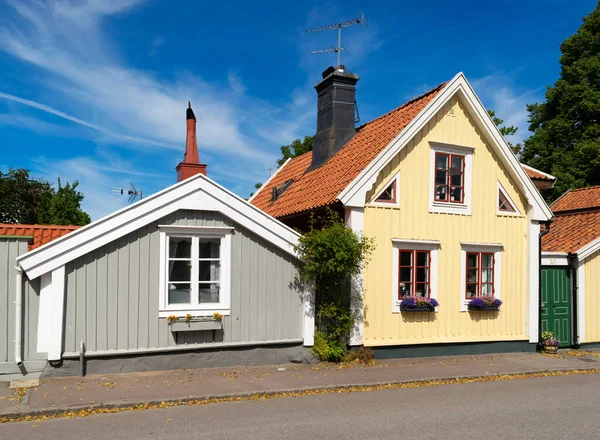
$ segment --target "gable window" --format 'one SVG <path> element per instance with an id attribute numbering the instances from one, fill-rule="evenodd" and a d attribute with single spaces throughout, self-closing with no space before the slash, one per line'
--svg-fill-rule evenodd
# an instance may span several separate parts
<path id="1" fill-rule="evenodd" d="M 392 313 L 399 313 L 402 297 L 407 295 L 433 298 L 437 299 L 437 287 L 438 255 L 441 243 L 434 240 L 419 240 L 392 238 L 393 252 L 391 256 L 392 268 Z"/>
<path id="2" fill-rule="evenodd" d="M 517 209 L 515 204 L 506 191 L 500 182 L 498 180 L 498 189 L 497 212 L 498 215 L 521 215 Z"/>
<path id="3" fill-rule="evenodd" d="M 163 292 L 161 299 L 161 310 L 175 315 L 196 314 L 205 314 L 199 312 L 218 311 L 222 313 L 229 308 L 229 264 L 231 228 L 216 228 L 176 227 L 161 227 L 161 252 L 163 265 L 161 273 Z"/>
<path id="4" fill-rule="evenodd" d="M 399 252 L 399 274 L 398 299 L 401 300 L 403 296 L 408 295 L 426 297 L 430 297 L 430 265 L 431 259 L 429 250 L 409 250 L 401 249 Z"/>
<path id="5" fill-rule="evenodd" d="M 474 149 L 466 146 L 451 145 L 442 143 L 430 142 L 431 150 L 429 200 L 429 212 L 471 215 L 472 172 L 473 164 Z"/>
<path id="6" fill-rule="evenodd" d="M 452 154 L 440 152 L 435 152 L 435 201 L 458 203 L 464 203 L 464 186 L 465 156 L 458 154 Z"/>
<path id="7" fill-rule="evenodd" d="M 371 204 L 386 207 L 394 206 L 399 207 L 399 184 L 400 186 L 399 178 L 400 174 L 398 171 L 390 181 L 385 184 L 384 188 L 371 199 Z"/>
<path id="8" fill-rule="evenodd" d="M 466 256 L 467 260 L 466 265 L 466 292 L 465 290 L 466 299 L 471 299 L 475 297 L 488 296 L 494 296 L 494 254 L 481 252 L 467 252 Z"/>
<path id="9" fill-rule="evenodd" d="M 501 262 L 503 246 L 502 244 L 475 243 L 461 243 L 461 279 L 461 311 L 465 312 L 468 311 L 468 304 L 471 299 L 484 296 L 493 296 L 500 299 Z"/>
<path id="10" fill-rule="evenodd" d="M 394 180 L 388 187 L 384 189 L 376 199 L 375 201 L 381 203 L 396 203 L 396 180 Z"/>

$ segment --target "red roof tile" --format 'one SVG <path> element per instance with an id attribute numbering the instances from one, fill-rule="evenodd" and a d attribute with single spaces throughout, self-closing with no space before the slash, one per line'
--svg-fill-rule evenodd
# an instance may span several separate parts
<path id="1" fill-rule="evenodd" d="M 4 224 L 0 223 L 0 236 L 31 236 L 33 238 L 28 247 L 28 250 L 33 250 L 49 242 L 65 235 L 81 227 L 80 226 L 66 225 L 45 225 L 11 224 Z"/>
<path id="2" fill-rule="evenodd" d="M 542 238 L 542 247 L 543 251 L 554 252 L 574 252 L 596 239 L 600 236 L 600 210 L 593 210 L 567 214 L 557 215 L 550 228 L 550 232 Z"/>
<path id="3" fill-rule="evenodd" d="M 600 208 L 600 186 L 590 187 L 570 190 L 564 194 L 551 205 L 551 210 L 556 213 L 560 212 L 587 209 Z"/>
<path id="4" fill-rule="evenodd" d="M 543 180 L 552 181 L 556 180 L 556 177 L 552 176 L 549 175 L 531 167 L 523 164 L 521 164 L 523 168 L 530 178 L 530 179 L 535 180 Z"/>
<path id="5" fill-rule="evenodd" d="M 359 128 L 353 138 L 331 158 L 318 168 L 307 172 L 312 160 L 312 151 L 291 160 L 273 178 L 267 187 L 263 186 L 251 203 L 274 217 L 282 217 L 328 205 L 337 201 L 337 197 L 366 167 L 431 101 L 445 85 L 445 83 L 439 86 Z M 290 179 L 295 180 L 276 201 L 272 203 L 272 187 L 279 187 Z"/>

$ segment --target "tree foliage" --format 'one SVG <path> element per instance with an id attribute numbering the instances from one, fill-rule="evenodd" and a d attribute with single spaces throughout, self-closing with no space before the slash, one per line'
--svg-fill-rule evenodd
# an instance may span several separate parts
<path id="1" fill-rule="evenodd" d="M 277 160 L 277 166 L 280 167 L 288 159 L 297 157 L 313 149 L 313 142 L 314 138 L 311 136 L 305 136 L 303 140 L 297 139 L 291 142 L 291 144 L 282 146 L 280 148 L 282 154 L 281 158 Z"/>
<path id="2" fill-rule="evenodd" d="M 553 86 L 547 88 L 544 102 L 528 105 L 530 128 L 534 133 L 524 144 L 522 158 L 525 163 L 556 176 L 557 180 L 555 187 L 548 192 L 548 199 L 553 200 L 568 189 L 600 184 L 600 5 L 583 20 L 583 24 L 575 34 L 565 40 L 560 47 L 562 54 L 560 58 L 561 70 L 560 76 Z"/>
<path id="3" fill-rule="evenodd" d="M 6 173 L 0 172 L 0 223 L 10 223 L 76 225 L 84 225 L 90 223 L 91 219 L 88 214 L 81 210 L 81 203 L 84 197 L 77 189 L 78 181 L 62 186 L 59 178 L 57 191 L 48 181 L 31 178 L 29 170 L 21 169 L 11 169 Z"/>
<path id="4" fill-rule="evenodd" d="M 514 145 L 507 139 L 507 136 L 515 135 L 518 131 L 518 127 L 512 126 L 507 126 L 503 125 L 504 120 L 499 118 L 493 110 L 487 110 L 489 115 L 494 123 L 496 125 L 515 155 L 519 155 L 522 149 L 521 143 Z"/>
<path id="5" fill-rule="evenodd" d="M 359 274 L 367 262 L 373 249 L 373 240 L 354 233 L 351 228 L 347 227 L 336 212 L 328 210 L 325 218 L 316 219 L 312 215 L 309 225 L 309 231 L 300 237 L 296 251 L 303 263 L 300 272 L 300 280 L 314 287 L 316 295 L 315 310 L 315 319 L 319 343 L 318 356 L 328 353 L 326 360 L 339 361 L 343 356 L 350 333 L 358 316 L 351 308 L 352 296 L 351 282 L 353 277 Z M 322 347 L 325 342 L 327 347 Z"/>

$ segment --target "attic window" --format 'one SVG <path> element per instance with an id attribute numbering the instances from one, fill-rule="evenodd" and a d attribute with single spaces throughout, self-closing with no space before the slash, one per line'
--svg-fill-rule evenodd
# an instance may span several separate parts
<path id="1" fill-rule="evenodd" d="M 293 179 L 289 179 L 280 186 L 279 188 L 275 187 L 272 188 L 272 202 L 275 202 L 285 191 L 294 181 Z"/>
<path id="2" fill-rule="evenodd" d="M 396 180 L 393 180 L 389 186 L 382 191 L 375 201 L 381 203 L 396 203 Z"/>
<path id="3" fill-rule="evenodd" d="M 506 196 L 502 191 L 500 188 L 499 193 L 499 197 L 498 201 L 499 205 L 498 210 L 502 212 L 515 212 L 515 209 L 509 201 Z"/>

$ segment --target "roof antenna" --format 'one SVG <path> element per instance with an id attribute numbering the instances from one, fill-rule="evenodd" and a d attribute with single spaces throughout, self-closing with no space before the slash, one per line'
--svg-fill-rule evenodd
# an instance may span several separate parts
<path id="1" fill-rule="evenodd" d="M 341 66 L 341 60 L 340 58 L 342 50 L 348 51 L 341 45 L 341 32 L 342 28 L 349 27 L 356 24 L 366 24 L 366 20 L 364 14 L 360 14 L 360 16 L 351 20 L 346 21 L 337 23 L 330 25 L 320 27 L 313 29 L 307 30 L 307 33 L 314 33 L 322 31 L 331 30 L 338 30 L 338 37 L 337 46 L 330 45 L 330 48 L 326 49 L 314 50 L 310 51 L 311 54 L 320 54 L 333 52 L 337 53 L 337 67 Z"/>
<path id="2" fill-rule="evenodd" d="M 129 203 L 130 203 L 134 202 L 138 197 L 141 201 L 143 197 L 143 192 L 141 188 L 137 189 L 132 182 L 129 182 L 131 187 L 131 189 L 127 190 L 123 188 L 113 188 L 112 191 L 113 194 L 117 194 L 122 195 L 126 194 L 129 195 L 129 200 L 128 198 Z"/>

